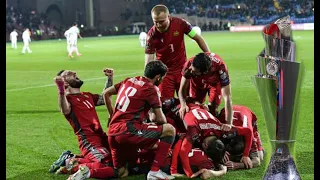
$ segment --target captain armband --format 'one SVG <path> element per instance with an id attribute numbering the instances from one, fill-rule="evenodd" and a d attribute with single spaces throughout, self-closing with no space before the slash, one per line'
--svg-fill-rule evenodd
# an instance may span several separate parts
<path id="1" fill-rule="evenodd" d="M 194 28 L 194 26 L 189 33 L 187 35 L 191 38 L 192 38 L 197 34 Z"/>

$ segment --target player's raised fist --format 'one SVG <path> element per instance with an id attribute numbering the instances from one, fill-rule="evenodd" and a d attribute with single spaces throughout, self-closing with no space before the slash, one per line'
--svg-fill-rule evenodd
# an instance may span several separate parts
<path id="1" fill-rule="evenodd" d="M 63 88 L 64 84 L 64 81 L 62 77 L 60 76 L 56 76 L 54 79 L 55 82 L 57 86 L 62 86 Z"/>
<path id="2" fill-rule="evenodd" d="M 56 76 L 54 79 L 55 82 L 57 86 L 59 94 L 61 94 L 61 95 L 65 93 L 65 83 L 62 77 L 60 76 Z"/>
<path id="3" fill-rule="evenodd" d="M 102 71 L 104 72 L 106 76 L 111 77 L 113 77 L 114 74 L 114 70 L 111 68 L 106 68 Z"/>

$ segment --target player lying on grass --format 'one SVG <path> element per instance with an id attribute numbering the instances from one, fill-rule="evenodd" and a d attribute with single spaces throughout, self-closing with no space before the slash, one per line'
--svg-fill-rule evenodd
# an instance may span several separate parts
<path id="1" fill-rule="evenodd" d="M 228 155 L 227 161 L 224 161 L 224 165 L 227 166 L 228 170 L 246 169 L 245 163 L 241 162 L 241 158 L 243 154 L 243 150 L 245 145 L 243 136 L 237 136 L 233 138 L 227 143 L 225 143 L 226 150 L 226 154 Z M 253 144 L 255 144 L 255 142 L 254 141 L 250 150 L 249 156 L 252 162 L 252 167 L 254 168 L 260 166 L 260 160 L 258 156 L 257 146 Z"/>
<path id="2" fill-rule="evenodd" d="M 167 165 L 172 167 L 167 167 L 163 169 L 164 172 L 169 173 L 174 176 L 179 177 L 183 176 L 183 171 L 181 164 L 182 163 L 178 164 L 178 157 L 180 150 L 182 141 L 185 136 L 186 130 L 186 126 L 183 120 L 180 119 L 177 115 L 178 111 L 179 99 L 172 98 L 168 99 L 165 99 L 162 104 L 162 109 L 167 119 L 167 122 L 174 126 L 176 129 L 177 134 L 175 138 L 174 146 L 173 151 L 170 155 L 167 160 Z M 195 174 L 194 173 L 194 177 L 201 175 L 201 178 L 206 179 L 213 177 L 224 175 L 226 172 L 227 168 L 219 165 L 218 168 L 214 169 L 213 163 L 207 156 L 204 152 L 197 148 L 198 149 L 192 149 L 188 155 L 190 162 L 191 168 Z M 152 162 L 154 156 L 153 152 L 148 152 L 142 157 L 140 162 Z M 148 165 L 144 165 L 144 167 L 148 167 Z M 176 172 L 182 173 L 181 175 Z M 171 154 L 173 155 L 171 160 Z"/>
<path id="3" fill-rule="evenodd" d="M 192 178 L 195 177 L 199 176 L 199 174 L 202 179 L 207 179 L 224 175 L 227 171 L 227 167 L 219 164 L 220 163 L 214 163 L 211 158 L 208 157 L 206 153 L 199 148 L 192 148 L 188 155 L 190 167 L 193 173 L 191 176 Z M 175 145 L 173 149 L 172 155 L 172 159 L 171 163 L 170 170 L 171 175 L 178 177 L 181 177 L 181 173 L 184 173 L 182 163 L 177 163 L 182 161 L 179 161 L 179 154 L 181 150 L 182 144 L 185 138 L 185 135 L 181 135 L 179 139 Z M 219 147 L 224 145 L 223 144 L 217 140 L 214 140 L 214 143 L 217 144 L 215 151 L 214 158 L 218 160 L 223 158 L 223 153 L 224 149 Z"/>
<path id="4" fill-rule="evenodd" d="M 244 136 L 245 140 L 245 147 L 243 151 L 243 155 L 240 161 L 245 164 L 246 168 L 252 168 L 252 163 L 249 157 L 249 152 L 252 142 L 253 135 L 251 130 L 245 127 L 241 127 L 231 126 L 229 131 L 225 131 L 221 129 L 222 123 L 201 105 L 189 103 L 187 104 L 190 109 L 190 111 L 186 113 L 185 117 L 183 119 L 187 126 L 187 130 L 186 137 L 182 142 L 181 149 L 179 155 L 185 174 L 189 177 L 191 177 L 193 173 L 190 167 L 190 164 L 187 157 L 189 153 L 193 147 L 200 147 L 216 164 L 222 163 L 222 159 L 219 159 L 219 154 L 224 154 L 223 150 L 224 146 L 220 139 L 224 137 L 228 137 L 228 138 L 239 135 L 240 136 Z M 227 159 L 224 161 L 228 161 Z"/>
<path id="5" fill-rule="evenodd" d="M 242 127 L 246 127 L 250 128 L 253 132 L 253 144 L 256 144 L 257 151 L 260 161 L 262 161 L 264 157 L 264 150 L 262 146 L 262 142 L 258 131 L 257 120 L 257 118 L 253 111 L 247 107 L 242 105 L 234 105 L 232 106 L 233 112 L 233 125 L 236 126 Z M 220 112 L 218 118 L 221 121 L 219 122 L 225 123 L 225 108 L 222 108 Z"/>
<path id="6" fill-rule="evenodd" d="M 147 180 L 164 179 L 174 179 L 174 177 L 167 174 L 159 169 L 165 165 L 165 159 L 174 140 L 175 134 L 175 128 L 166 122 L 166 118 L 161 109 L 160 93 L 157 87 L 165 76 L 167 72 L 167 66 L 160 61 L 151 61 L 146 66 L 144 72 L 144 76 L 139 76 L 126 79 L 108 88 L 104 92 L 104 98 L 109 114 L 112 115 L 108 133 L 108 139 L 111 150 L 114 168 L 118 170 L 120 178 L 128 176 L 128 164 L 135 163 L 138 149 L 152 149 L 157 142 L 156 154 L 150 170 L 147 175 Z M 152 109 L 155 115 L 155 120 L 156 124 L 151 124 L 151 125 L 143 123 L 144 119 L 148 116 L 149 109 Z M 118 95 L 114 109 L 111 103 L 111 95 Z"/>
<path id="7" fill-rule="evenodd" d="M 214 164 L 203 151 L 198 148 L 194 148 L 189 152 L 188 156 L 191 168 L 194 173 L 193 176 L 194 177 L 201 175 L 201 179 L 208 179 L 212 177 L 223 176 L 227 171 L 227 166 L 220 166 L 217 168 L 215 168 Z M 173 154 L 178 153 L 181 146 L 181 141 L 184 137 L 183 136 L 174 144 L 173 153 L 171 150 L 165 160 L 165 166 L 161 170 L 169 174 L 170 172 L 170 168 L 172 169 L 173 167 L 171 163 L 176 162 L 175 166 L 174 164 L 175 171 L 182 174 L 171 174 L 177 177 L 183 177 L 183 171 L 181 163 L 178 163 L 178 155 L 174 158 Z M 156 154 L 156 150 L 141 150 L 139 153 L 139 158 L 137 162 L 137 167 L 138 171 L 135 171 L 135 173 L 147 173 L 149 170 Z"/>
<path id="8" fill-rule="evenodd" d="M 216 116 L 218 113 L 217 109 L 221 101 L 221 93 L 225 102 L 226 114 L 225 119 L 227 124 L 222 124 L 222 130 L 229 131 L 231 127 L 230 126 L 232 123 L 232 111 L 231 88 L 230 81 L 226 64 L 224 62 L 220 56 L 214 53 L 199 53 L 194 57 L 190 58 L 190 60 L 185 63 L 184 68 L 182 72 L 183 76 L 182 75 L 181 82 L 179 92 L 179 98 L 181 106 L 180 111 L 179 109 L 180 118 L 183 119 L 185 114 L 189 112 L 189 108 L 186 103 L 187 96 L 190 96 L 193 100 L 199 104 L 204 103 L 207 94 L 209 94 L 209 98 L 208 103 L 209 111 Z"/>
<path id="9" fill-rule="evenodd" d="M 83 177 L 102 178 L 117 177 L 117 173 L 113 168 L 108 166 L 108 163 L 112 163 L 112 160 L 106 134 L 102 129 L 95 107 L 96 106 L 104 104 L 103 97 L 98 94 L 93 94 L 89 92 L 81 92 L 80 89 L 84 82 L 77 76 L 76 72 L 68 70 L 61 70 L 54 79 L 58 89 L 58 102 L 60 110 L 70 124 L 73 129 L 75 134 L 78 138 L 79 146 L 82 158 L 77 158 L 77 162 L 72 159 L 71 152 L 69 151 L 64 152 L 59 158 L 49 169 L 50 172 L 68 172 L 75 173 L 68 178 L 74 180 L 80 179 Z M 107 87 L 111 85 L 112 81 L 112 69 L 105 69 L 104 72 L 108 77 Z M 85 165 L 81 168 L 78 164 Z"/>

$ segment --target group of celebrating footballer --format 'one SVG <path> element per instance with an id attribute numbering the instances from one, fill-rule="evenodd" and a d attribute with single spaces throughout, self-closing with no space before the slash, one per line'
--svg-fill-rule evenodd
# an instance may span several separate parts
<path id="1" fill-rule="evenodd" d="M 102 95 L 79 91 L 83 81 L 78 78 L 76 72 L 68 70 L 61 70 L 54 79 L 58 89 L 58 102 L 60 110 L 71 125 L 78 140 L 81 154 L 77 155 L 65 150 L 49 169 L 51 173 L 71 174 L 68 179 L 73 180 L 80 180 L 90 178 L 105 179 L 109 178 L 126 177 L 133 174 L 147 174 L 147 180 L 169 179 L 184 176 L 193 178 L 199 176 L 203 179 L 225 175 L 227 170 L 247 169 L 259 166 L 264 152 L 257 128 L 257 119 L 255 115 L 249 108 L 239 105 L 232 105 L 230 81 L 226 64 L 218 54 L 211 53 L 208 46 L 202 36 L 196 33 L 193 27 L 185 20 L 170 16 L 167 6 L 157 4 L 151 11 L 154 26 L 149 30 L 146 41 L 144 76 L 131 77 L 113 85 L 113 69 L 105 68 L 104 73 L 107 79 Z M 184 41 L 184 34 L 195 40 L 203 52 L 187 60 Z M 103 131 L 95 107 L 101 105 L 105 105 L 110 115 L 108 123 L 108 135 Z M 222 98 L 226 106 L 219 112 L 217 112 Z M 114 108 L 111 101 L 113 95 L 117 95 Z M 208 94 L 208 105 L 204 104 Z M 174 97 L 176 91 L 178 99 Z"/>

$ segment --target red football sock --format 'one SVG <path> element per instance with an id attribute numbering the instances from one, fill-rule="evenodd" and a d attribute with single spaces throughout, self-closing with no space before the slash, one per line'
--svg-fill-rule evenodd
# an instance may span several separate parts
<path id="1" fill-rule="evenodd" d="M 165 165 L 166 159 L 167 156 L 173 142 L 174 138 L 173 136 L 167 136 L 160 138 L 160 142 L 158 143 L 158 147 L 156 153 L 156 155 L 151 168 L 151 171 L 158 171 L 160 168 L 161 167 Z"/>

